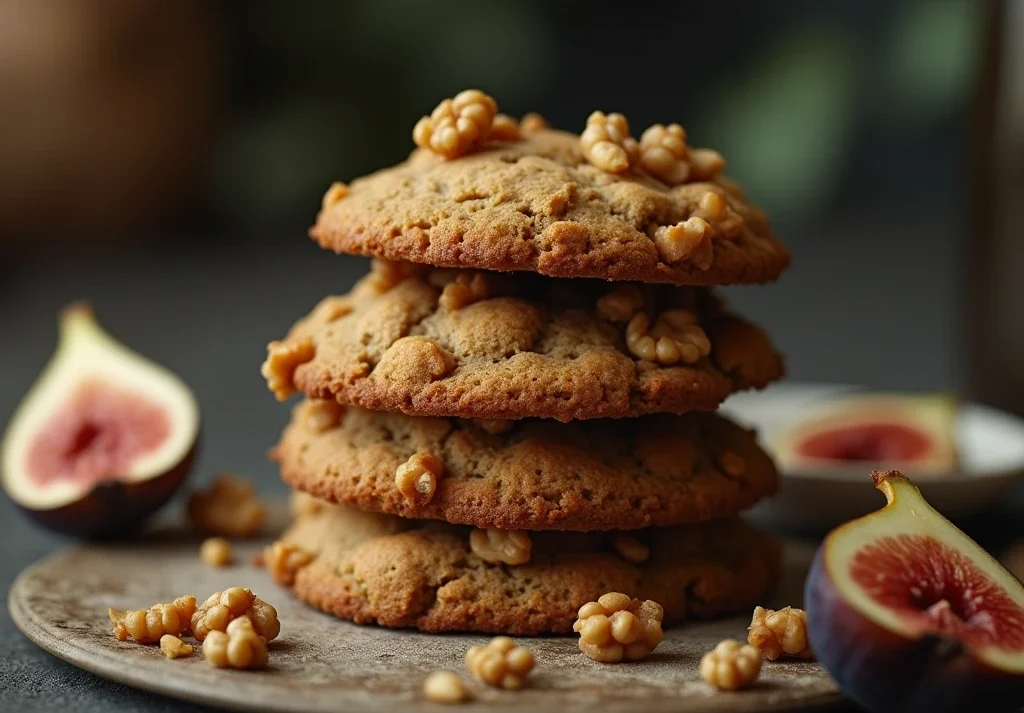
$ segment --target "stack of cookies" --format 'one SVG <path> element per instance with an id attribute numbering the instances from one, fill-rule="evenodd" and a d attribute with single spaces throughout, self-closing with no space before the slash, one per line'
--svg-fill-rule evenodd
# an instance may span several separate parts
<path id="1" fill-rule="evenodd" d="M 326 297 L 281 340 L 270 343 L 263 373 L 277 398 L 304 395 L 273 454 L 285 481 L 297 491 L 295 523 L 269 551 L 268 564 L 276 579 L 315 607 L 356 622 L 433 631 L 475 631 L 518 635 L 571 632 L 579 607 L 612 590 L 661 603 L 667 624 L 744 610 L 763 600 L 779 573 L 779 545 L 740 520 L 736 514 L 777 490 L 777 472 L 752 433 L 712 412 L 733 391 L 762 387 L 783 375 L 782 360 L 761 330 L 732 313 L 709 286 L 774 281 L 790 258 L 737 186 L 719 175 L 725 161 L 714 151 L 690 148 L 679 125 L 650 127 L 637 142 L 622 115 L 593 113 L 582 136 L 551 129 L 535 114 L 518 121 L 498 113 L 493 98 L 469 90 L 443 103 L 413 129 L 418 149 L 402 164 L 329 190 L 311 235 L 323 248 L 372 257 L 371 271 L 346 295 Z"/>

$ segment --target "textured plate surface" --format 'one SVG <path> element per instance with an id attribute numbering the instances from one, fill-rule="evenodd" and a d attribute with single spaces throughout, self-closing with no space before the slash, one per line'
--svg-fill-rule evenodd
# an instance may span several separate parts
<path id="1" fill-rule="evenodd" d="M 445 709 L 422 701 L 421 682 L 429 671 L 445 668 L 461 673 L 474 699 L 457 711 L 557 710 L 562 711 L 770 711 L 830 707 L 842 701 L 832 681 L 816 663 L 765 663 L 758 685 L 747 691 L 732 694 L 714 693 L 699 680 L 697 666 L 700 656 L 723 638 L 745 638 L 746 619 L 682 626 L 668 631 L 666 640 L 650 658 L 637 664 L 602 665 L 585 658 L 571 638 L 520 639 L 537 655 L 537 666 L 526 688 L 515 693 L 489 689 L 471 680 L 462 666 L 467 647 L 487 640 L 478 636 L 438 636 L 352 625 L 307 608 L 273 583 L 265 571 L 247 564 L 262 542 L 238 547 L 238 565 L 219 570 L 206 568 L 197 557 L 198 542 L 175 529 L 165 529 L 133 544 L 80 546 L 51 556 L 25 570 L 13 584 L 8 601 L 13 619 L 26 636 L 54 655 L 103 677 L 173 697 L 240 710 L 281 711 L 409 711 Z M 208 665 L 199 652 L 187 659 L 166 660 L 157 647 L 116 641 L 106 615 L 107 608 L 140 608 L 190 592 L 200 597 L 233 585 L 247 586 L 278 608 L 283 633 L 271 646 L 271 667 L 263 672 L 220 671 Z M 794 548 L 787 554 L 787 580 L 779 594 L 779 603 L 796 604 L 810 553 Z"/>

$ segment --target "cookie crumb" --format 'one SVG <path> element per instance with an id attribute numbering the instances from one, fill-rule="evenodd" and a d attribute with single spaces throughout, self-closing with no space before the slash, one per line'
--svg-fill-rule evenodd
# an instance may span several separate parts
<path id="1" fill-rule="evenodd" d="M 460 677 L 452 671 L 443 670 L 431 672 L 426 678 L 423 687 L 424 698 L 432 702 L 442 704 L 454 704 L 464 702 L 468 697 L 468 693 Z"/>
<path id="2" fill-rule="evenodd" d="M 427 453 L 416 453 L 396 469 L 395 484 L 398 489 L 406 499 L 413 503 L 421 505 L 430 502 L 436 490 L 437 484 L 444 472 L 444 465 L 437 457 Z"/>
<path id="3" fill-rule="evenodd" d="M 485 646 L 478 645 L 470 648 L 465 655 L 466 666 L 477 679 L 491 686 L 514 690 L 522 688 L 535 663 L 534 655 L 529 650 L 519 646 L 509 637 L 500 636 L 493 639 Z"/>
<path id="4" fill-rule="evenodd" d="M 812 659 L 813 655 L 807 637 L 807 618 L 804 610 L 790 607 L 786 607 L 777 611 L 757 606 L 754 611 L 751 623 L 748 629 L 748 643 L 759 650 L 770 662 L 785 656 L 802 659 Z"/>
<path id="5" fill-rule="evenodd" d="M 226 566 L 232 563 L 234 558 L 233 547 L 229 541 L 220 537 L 212 537 L 203 541 L 200 547 L 200 557 L 206 565 L 217 568 Z"/>
<path id="6" fill-rule="evenodd" d="M 249 537 L 257 534 L 265 519 L 266 511 L 251 483 L 243 478 L 232 474 L 222 474 L 216 477 L 208 490 L 195 492 L 190 496 L 187 507 L 188 516 L 193 525 L 205 533 L 215 536 L 238 537 Z"/>
<path id="7" fill-rule="evenodd" d="M 281 632 L 276 609 L 271 605 L 255 596 L 251 590 L 240 587 L 233 587 L 215 593 L 195 609 L 194 613 L 191 617 L 191 629 L 194 637 L 202 643 L 211 632 L 225 632 L 229 624 L 238 618 L 245 618 L 249 620 L 257 633 L 266 640 L 273 640 Z"/>
<path id="8" fill-rule="evenodd" d="M 580 634 L 579 647 L 590 658 L 603 663 L 612 663 L 641 660 L 654 651 L 664 638 L 662 624 L 665 609 L 652 600 L 641 601 L 621 593 L 611 592 L 603 595 L 595 602 L 591 602 L 581 607 L 573 629 Z"/>
<path id="9" fill-rule="evenodd" d="M 714 649 L 703 656 L 699 665 L 700 676 L 705 682 L 721 691 L 733 691 L 748 687 L 757 679 L 761 668 L 761 655 L 756 647 L 733 640 L 726 640 L 719 643 Z"/>
<path id="10" fill-rule="evenodd" d="M 521 565 L 529 562 L 532 552 L 532 542 L 527 532 L 519 530 L 508 531 L 491 528 L 484 529 L 474 528 L 470 534 L 470 547 L 472 552 L 486 562 L 493 563 L 503 563 L 507 565 Z"/>
<path id="11" fill-rule="evenodd" d="M 256 631 L 252 622 L 247 617 L 241 617 L 231 621 L 226 627 L 226 631 L 210 631 L 203 641 L 202 650 L 207 661 L 217 668 L 252 669 L 260 669 L 268 666 L 269 652 L 265 638 Z"/>
<path id="12" fill-rule="evenodd" d="M 454 159 L 468 152 L 488 138 L 497 112 L 497 103 L 492 97 L 475 88 L 461 92 L 451 99 L 444 99 L 434 110 L 431 115 L 422 117 L 413 128 L 413 139 L 417 146 L 442 156 L 446 159 Z"/>
<path id="13" fill-rule="evenodd" d="M 580 144 L 584 156 L 593 166 L 610 173 L 626 173 L 636 161 L 639 153 L 639 144 L 630 134 L 629 124 L 625 116 L 619 113 L 613 113 L 606 115 L 600 111 L 595 111 L 588 117 L 586 127 L 580 137 Z"/>
<path id="14" fill-rule="evenodd" d="M 139 643 L 146 644 L 157 643 L 166 634 L 179 635 L 189 627 L 191 618 L 196 609 L 196 598 L 191 595 L 184 595 L 167 604 L 154 604 L 150 609 L 121 611 L 112 609 L 108 609 L 108 615 L 113 625 L 113 633 L 118 640 L 123 641 L 131 638 Z"/>
<path id="15" fill-rule="evenodd" d="M 312 341 L 308 339 L 304 339 L 297 341 L 273 341 L 268 344 L 267 351 L 267 357 L 261 367 L 261 374 L 265 379 L 270 390 L 279 401 L 284 401 L 296 391 L 293 380 L 294 374 L 297 367 L 310 361 L 314 358 L 316 349 Z"/>
<path id="16" fill-rule="evenodd" d="M 193 645 L 185 643 L 175 635 L 169 634 L 164 634 L 159 641 L 160 648 L 166 658 L 173 659 L 184 657 L 191 656 L 193 652 Z"/>

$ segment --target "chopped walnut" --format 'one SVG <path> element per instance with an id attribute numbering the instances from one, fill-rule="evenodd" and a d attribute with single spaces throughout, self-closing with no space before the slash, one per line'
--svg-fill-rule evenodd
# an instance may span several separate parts
<path id="1" fill-rule="evenodd" d="M 617 287 L 600 297 L 597 301 L 596 307 L 599 315 L 613 322 L 628 322 L 638 310 L 642 309 L 644 301 L 640 288 L 633 284 L 625 284 Z"/>
<path id="2" fill-rule="evenodd" d="M 580 138 L 583 155 L 590 163 L 601 170 L 613 173 L 624 173 L 637 161 L 640 146 L 635 139 L 631 137 L 628 122 L 624 115 L 617 113 L 606 114 L 596 110 L 587 118 L 587 125 Z"/>
<path id="3" fill-rule="evenodd" d="M 315 515 L 323 511 L 327 504 L 323 501 L 318 499 L 307 493 L 299 491 L 293 491 L 290 501 L 290 511 L 293 517 L 297 517 Z"/>
<path id="4" fill-rule="evenodd" d="M 627 347 L 633 355 L 642 360 L 654 362 L 666 366 L 678 363 L 693 364 L 710 353 L 711 344 L 704 331 L 697 322 L 696 316 L 686 310 L 676 310 L 664 311 L 652 326 L 649 315 L 639 312 L 630 319 L 625 330 L 625 339 Z"/>
<path id="5" fill-rule="evenodd" d="M 232 545 L 228 540 L 218 537 L 214 537 L 204 540 L 200 547 L 200 557 L 205 564 L 212 567 L 223 567 L 232 563 L 234 556 Z"/>
<path id="6" fill-rule="evenodd" d="M 295 545 L 285 543 L 278 541 L 264 549 L 263 558 L 266 567 L 275 581 L 284 586 L 291 586 L 294 582 L 297 571 L 308 565 L 314 558 L 314 554 Z"/>
<path id="7" fill-rule="evenodd" d="M 469 697 L 461 678 L 452 671 L 443 670 L 430 673 L 424 681 L 423 689 L 424 697 L 433 703 L 446 704 L 461 703 Z"/>
<path id="8" fill-rule="evenodd" d="M 371 263 L 370 276 L 366 278 L 369 284 L 379 293 L 385 293 L 407 279 L 421 275 L 426 271 L 425 266 L 413 263 L 387 260 L 382 258 L 375 258 Z"/>
<path id="9" fill-rule="evenodd" d="M 139 643 L 145 644 L 156 643 L 166 634 L 177 636 L 190 627 L 190 620 L 196 609 L 196 598 L 191 595 L 184 595 L 167 604 L 155 604 L 149 609 L 121 611 L 110 609 L 107 614 L 114 626 L 113 631 L 116 638 L 122 642 L 130 637 Z"/>
<path id="10" fill-rule="evenodd" d="M 733 640 L 726 640 L 719 643 L 714 649 L 703 656 L 699 665 L 699 672 L 703 680 L 710 685 L 720 690 L 735 691 L 751 685 L 758 677 L 761 667 L 761 655 L 756 647 Z"/>
<path id="11" fill-rule="evenodd" d="M 515 427 L 515 421 L 503 419 L 475 419 L 473 422 L 482 430 L 486 433 L 496 435 L 507 433 Z"/>
<path id="12" fill-rule="evenodd" d="M 646 171 L 670 185 L 678 185 L 686 182 L 690 175 L 690 165 L 688 161 L 685 130 L 678 124 L 665 125 L 655 124 L 644 131 L 639 141 L 640 164 Z"/>
<path id="13" fill-rule="evenodd" d="M 279 401 L 284 401 L 296 391 L 293 379 L 295 371 L 300 365 L 307 363 L 314 358 L 316 350 L 314 343 L 309 339 L 304 339 L 297 341 L 273 341 L 268 344 L 267 351 L 267 357 L 261 367 L 261 374 L 267 382 L 268 387 Z"/>
<path id="14" fill-rule="evenodd" d="M 193 652 L 193 646 L 185 643 L 175 635 L 169 634 L 164 634 L 159 641 L 160 648 L 166 658 L 173 659 L 190 656 Z"/>
<path id="15" fill-rule="evenodd" d="M 203 641 L 202 649 L 206 660 L 216 667 L 221 668 L 248 669 L 261 669 L 267 666 L 269 655 L 266 639 L 258 632 L 253 623 L 247 618 L 241 617 L 231 621 L 224 631 L 210 631 Z"/>
<path id="16" fill-rule="evenodd" d="M 535 112 L 529 112 L 520 119 L 519 127 L 522 133 L 533 133 L 548 128 L 549 124 L 541 115 Z"/>
<path id="17" fill-rule="evenodd" d="M 232 537 L 249 537 L 258 533 L 266 515 L 266 509 L 259 499 L 252 484 L 240 477 L 229 474 L 223 474 L 216 477 L 208 491 L 194 493 L 190 496 L 187 508 L 190 521 L 199 529 L 209 534 Z"/>
<path id="18" fill-rule="evenodd" d="M 711 149 L 696 149 L 690 148 L 688 154 L 690 169 L 690 179 L 694 181 L 702 181 L 714 179 L 725 167 L 725 160 L 720 153 Z"/>
<path id="19" fill-rule="evenodd" d="M 501 113 L 495 115 L 487 137 L 488 140 L 509 141 L 519 141 L 521 138 L 519 122 L 514 118 Z"/>
<path id="20" fill-rule="evenodd" d="M 694 215 L 705 220 L 712 228 L 713 235 L 722 238 L 733 238 L 740 234 L 744 222 L 743 218 L 735 211 L 724 196 L 716 190 L 707 190 L 698 201 L 698 208 Z"/>
<path id="21" fill-rule="evenodd" d="M 452 99 L 445 99 L 435 108 L 431 115 L 422 117 L 413 129 L 413 139 L 417 146 L 427 149 L 448 159 L 453 159 L 468 152 L 487 138 L 497 113 L 497 104 L 493 98 L 477 89 L 462 91 Z"/>
<path id="22" fill-rule="evenodd" d="M 724 451 L 718 455 L 717 462 L 722 471 L 727 475 L 733 478 L 737 478 L 741 476 L 745 470 L 745 460 L 738 454 L 732 451 Z"/>
<path id="23" fill-rule="evenodd" d="M 751 624 L 748 630 L 748 643 L 760 650 L 769 661 L 774 661 L 783 656 L 805 659 L 814 658 L 807 637 L 807 622 L 806 613 L 800 609 L 788 607 L 775 611 L 757 606 L 754 611 Z"/>
<path id="24" fill-rule="evenodd" d="M 336 401 L 328 399 L 318 399 L 305 402 L 303 406 L 304 411 L 303 417 L 316 433 L 322 433 L 334 428 L 339 424 L 344 414 L 344 406 Z"/>
<path id="25" fill-rule="evenodd" d="M 486 276 L 482 272 L 474 273 L 461 273 L 452 281 L 445 285 L 439 299 L 439 305 L 443 308 L 450 311 L 458 310 L 475 302 L 486 299 L 490 296 L 492 288 Z"/>
<path id="26" fill-rule="evenodd" d="M 212 595 L 196 609 L 191 618 L 191 629 L 194 636 L 198 641 L 203 641 L 213 631 L 224 632 L 230 622 L 243 617 L 250 620 L 257 633 L 267 640 L 273 640 L 280 632 L 280 625 L 275 608 L 257 597 L 248 588 L 233 587 Z"/>
<path id="27" fill-rule="evenodd" d="M 579 647 L 590 658 L 603 663 L 616 663 L 622 661 L 635 661 L 645 658 L 660 644 L 664 637 L 662 626 L 664 611 L 660 605 L 650 600 L 644 602 L 621 593 L 612 592 L 601 596 L 597 602 L 591 602 L 580 608 L 573 630 L 580 634 Z"/>
<path id="28" fill-rule="evenodd" d="M 396 469 L 395 482 L 396 486 L 405 498 L 414 504 L 425 504 L 431 500 L 435 492 L 438 481 L 444 473 L 444 466 L 440 459 L 428 453 L 416 453 Z"/>
<path id="29" fill-rule="evenodd" d="M 322 208 L 326 210 L 339 202 L 348 195 L 349 191 L 348 185 L 342 182 L 334 182 L 325 193 L 322 199 Z"/>
<path id="30" fill-rule="evenodd" d="M 671 226 L 661 226 L 655 229 L 653 239 L 660 258 L 665 262 L 671 264 L 683 261 L 689 261 L 702 270 L 710 269 L 713 253 L 711 238 L 714 231 L 709 223 L 701 216 L 691 216 L 687 220 Z"/>
<path id="31" fill-rule="evenodd" d="M 485 530 L 475 528 L 470 534 L 470 545 L 472 552 L 483 560 L 490 563 L 503 563 L 509 565 L 521 565 L 529 562 L 532 551 L 532 543 L 528 534 L 523 531 L 508 531 L 491 528 Z"/>
<path id="32" fill-rule="evenodd" d="M 533 654 L 528 650 L 515 644 L 509 637 L 500 636 L 493 639 L 485 646 L 478 645 L 470 648 L 465 655 L 466 666 L 477 679 L 491 686 L 500 687 L 511 690 L 522 688 L 527 677 L 534 667 L 535 661 Z"/>
<path id="33" fill-rule="evenodd" d="M 613 542 L 613 546 L 616 552 L 626 561 L 636 564 L 649 560 L 650 552 L 648 547 L 635 538 L 630 536 L 621 535 L 614 538 Z"/>

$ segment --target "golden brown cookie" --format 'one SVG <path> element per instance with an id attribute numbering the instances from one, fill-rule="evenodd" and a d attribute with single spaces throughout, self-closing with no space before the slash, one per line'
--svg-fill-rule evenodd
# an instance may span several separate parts
<path id="1" fill-rule="evenodd" d="M 782 361 L 762 330 L 727 312 L 715 297 L 703 289 L 555 279 L 534 275 L 428 270 L 409 263 L 376 262 L 372 273 L 360 281 L 348 295 L 326 298 L 281 341 L 271 343 L 263 371 L 271 389 L 282 399 L 297 389 L 312 398 L 330 398 L 374 410 L 398 410 L 414 415 L 517 419 L 535 417 L 563 420 L 632 416 L 648 413 L 713 410 L 734 390 L 762 387 L 783 375 Z"/>
<path id="2" fill-rule="evenodd" d="M 492 564 L 481 558 L 470 544 L 470 529 L 441 523 L 365 513 L 341 506 L 329 506 L 314 514 L 300 517 L 281 539 L 289 552 L 306 553 L 303 566 L 274 573 L 280 583 L 291 587 L 300 599 L 345 619 L 391 627 L 414 627 L 429 632 L 472 631 L 518 635 L 571 632 L 579 607 L 612 590 L 658 602 L 664 607 L 666 624 L 742 611 L 765 601 L 779 574 L 781 549 L 778 542 L 737 519 L 622 533 L 528 533 L 532 545 L 529 563 L 518 565 Z M 631 538 L 632 549 L 623 549 L 620 538 Z M 647 549 L 644 561 L 632 555 Z"/>
<path id="3" fill-rule="evenodd" d="M 599 419 L 566 424 L 537 419 L 497 422 L 407 416 L 399 413 L 376 412 L 320 401 L 300 403 L 274 452 L 285 481 L 293 487 L 328 501 L 350 504 L 364 510 L 489 528 L 582 531 L 635 528 L 703 521 L 733 515 L 777 491 L 777 474 L 769 457 L 758 447 L 754 434 L 714 414 L 659 415 L 628 419 Z"/>
<path id="4" fill-rule="evenodd" d="M 713 285 L 770 282 L 790 264 L 789 251 L 774 237 L 762 212 L 751 206 L 733 182 L 723 179 L 670 186 L 640 169 L 613 175 L 590 164 L 583 155 L 578 135 L 551 130 L 526 133 L 520 141 L 490 142 L 481 149 L 449 161 L 425 149 L 413 152 L 408 161 L 355 181 L 344 191 L 332 191 L 309 234 L 322 246 L 331 250 L 441 266 L 507 271 L 526 270 L 557 277 L 585 277 L 687 285 Z M 666 251 L 658 233 L 697 217 L 708 227 Z"/>

